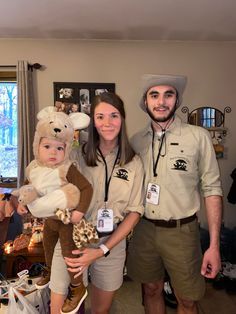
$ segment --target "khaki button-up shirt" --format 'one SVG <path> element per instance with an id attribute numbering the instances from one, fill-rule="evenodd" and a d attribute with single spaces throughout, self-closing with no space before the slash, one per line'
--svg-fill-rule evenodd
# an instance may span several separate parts
<path id="1" fill-rule="evenodd" d="M 222 195 L 221 185 L 218 165 L 209 132 L 203 128 L 183 123 L 180 119 L 176 116 L 173 122 L 166 131 L 157 168 L 157 176 L 155 177 L 153 171 L 153 158 L 155 163 L 160 144 L 160 141 L 154 135 L 154 144 L 152 146 L 153 132 L 150 124 L 143 130 L 135 135 L 131 141 L 135 150 L 142 158 L 145 170 L 145 191 L 149 183 L 157 184 L 160 188 L 159 203 L 155 205 L 148 203 L 145 204 L 145 217 L 152 219 L 162 219 L 167 220 L 184 218 L 192 215 L 200 209 L 200 191 L 204 197 L 215 195 Z"/>
<path id="2" fill-rule="evenodd" d="M 143 182 L 144 172 L 142 162 L 139 156 L 136 155 L 131 162 L 123 166 L 115 165 L 113 172 L 112 171 L 118 150 L 115 150 L 105 157 L 108 170 L 108 178 L 111 176 L 106 207 L 113 210 L 114 224 L 122 221 L 128 212 L 136 212 L 142 215 L 144 211 L 143 202 L 144 195 L 143 186 Z M 97 213 L 99 208 L 104 208 L 105 188 L 105 165 L 103 161 L 99 162 L 97 167 L 88 167 L 85 163 L 80 150 L 76 158 L 79 163 L 79 169 L 81 172 L 93 186 L 93 196 L 89 208 L 84 216 L 96 226 L 97 220 Z"/>

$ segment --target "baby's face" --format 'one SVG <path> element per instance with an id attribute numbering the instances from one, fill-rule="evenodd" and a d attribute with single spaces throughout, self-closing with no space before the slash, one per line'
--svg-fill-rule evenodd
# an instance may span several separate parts
<path id="1" fill-rule="evenodd" d="M 55 140 L 47 138 L 42 138 L 39 145 L 39 158 L 40 162 L 47 166 L 54 166 L 60 163 L 64 160 L 65 156 L 65 144 Z"/>
<path id="2" fill-rule="evenodd" d="M 65 88 L 64 91 L 64 96 L 65 98 L 69 98 L 72 97 L 73 90 L 70 88 Z"/>

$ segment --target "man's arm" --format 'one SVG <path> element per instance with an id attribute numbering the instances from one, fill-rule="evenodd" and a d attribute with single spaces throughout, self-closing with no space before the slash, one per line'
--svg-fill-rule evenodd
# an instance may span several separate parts
<path id="1" fill-rule="evenodd" d="M 222 197 L 218 195 L 213 195 L 204 198 L 206 210 L 210 239 L 210 245 L 208 249 L 204 254 L 201 271 L 202 275 L 208 278 L 214 278 L 220 270 L 221 266 L 220 252 L 219 248 L 220 244 L 220 230 L 222 218 Z"/>

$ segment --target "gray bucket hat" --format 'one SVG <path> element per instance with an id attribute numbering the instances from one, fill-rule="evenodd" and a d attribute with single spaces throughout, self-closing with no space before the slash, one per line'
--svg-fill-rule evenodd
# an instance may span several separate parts
<path id="1" fill-rule="evenodd" d="M 140 101 L 140 106 L 142 110 L 146 112 L 146 106 L 144 102 L 144 98 L 147 92 L 151 87 L 161 85 L 167 85 L 171 86 L 175 88 L 178 94 L 178 101 L 177 108 L 181 105 L 183 93 L 187 83 L 187 78 L 186 76 L 178 75 L 160 75 L 146 74 L 142 76 L 143 93 L 142 97 Z"/>

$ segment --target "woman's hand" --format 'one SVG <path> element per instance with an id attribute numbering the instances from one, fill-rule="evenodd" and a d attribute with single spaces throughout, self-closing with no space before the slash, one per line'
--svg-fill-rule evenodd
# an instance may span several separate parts
<path id="1" fill-rule="evenodd" d="M 72 251 L 72 254 L 79 255 L 81 256 L 79 257 L 70 258 L 66 257 L 64 258 L 67 265 L 69 266 L 68 269 L 71 272 L 78 273 L 73 277 L 75 278 L 82 274 L 85 269 L 97 259 L 103 256 L 103 251 L 99 248 L 86 248 L 82 250 L 76 250 Z"/>
<path id="2" fill-rule="evenodd" d="M 75 278 L 83 273 L 84 270 L 97 259 L 104 256 L 103 251 L 99 248 L 86 248 L 82 250 L 73 250 L 71 254 L 80 255 L 80 257 L 70 258 L 66 257 L 64 258 L 66 263 L 69 266 L 68 271 L 76 273 Z M 107 240 L 105 243 L 110 250 L 118 244 L 122 240 L 126 237 L 139 220 L 140 218 L 140 214 L 135 212 L 130 212 L 126 217 L 113 233 Z"/>

